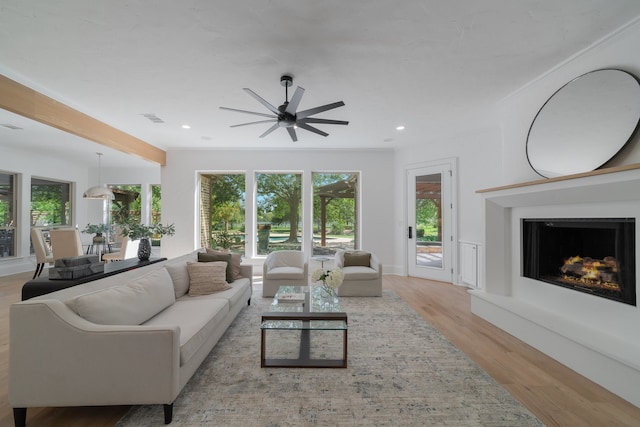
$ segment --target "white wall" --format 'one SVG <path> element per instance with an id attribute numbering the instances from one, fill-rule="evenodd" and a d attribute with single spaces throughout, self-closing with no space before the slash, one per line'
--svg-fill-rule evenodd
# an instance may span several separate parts
<path id="1" fill-rule="evenodd" d="M 19 229 L 19 238 L 16 258 L 0 258 L 0 276 L 12 274 L 26 271 L 35 270 L 35 257 L 30 256 L 30 225 L 29 220 L 30 210 L 31 178 L 35 177 L 69 182 L 73 183 L 72 188 L 72 197 L 74 208 L 72 219 L 74 226 L 86 220 L 88 204 L 82 198 L 82 194 L 88 183 L 86 166 L 66 161 L 62 158 L 52 158 L 48 156 L 42 156 L 35 152 L 28 152 L 14 149 L 3 145 L 0 157 L 0 171 L 19 174 L 19 194 L 17 218 L 16 224 Z"/>
<path id="2" fill-rule="evenodd" d="M 640 77 L 640 51 L 637 44 L 640 39 L 640 21 L 621 31 L 610 38 L 595 45 L 590 49 L 575 57 L 517 91 L 502 101 L 498 106 L 500 119 L 504 132 L 504 154 L 505 162 L 503 171 L 502 184 L 510 184 L 540 179 L 528 164 L 526 157 L 526 139 L 532 120 L 546 100 L 561 87 L 573 79 L 588 72 L 603 68 L 619 68 Z M 636 135 L 634 139 L 623 153 L 611 162 L 608 166 L 640 162 L 640 135 Z"/>
<path id="3" fill-rule="evenodd" d="M 637 324 L 640 317 L 640 308 L 521 277 L 520 242 L 520 220 L 524 217 L 629 217 L 640 218 L 637 170 L 628 172 L 591 177 L 486 193 L 486 291 L 472 291 L 472 311 L 633 403 L 640 404 L 640 374 Z M 541 179 L 530 167 L 526 158 L 526 138 L 531 122 L 542 105 L 556 90 L 577 76 L 600 68 L 618 68 L 640 76 L 640 53 L 636 47 L 640 36 L 639 22 L 600 42 L 504 99 L 498 106 L 498 114 L 503 132 L 503 164 L 500 186 Z M 640 139 L 637 135 L 630 144 L 609 166 L 640 162 Z M 636 244 L 636 266 L 640 258 L 637 229 Z M 636 270 L 636 283 L 640 285 L 640 270 Z"/>
<path id="4" fill-rule="evenodd" d="M 394 231 L 397 270 L 406 274 L 406 232 L 407 227 L 406 208 L 406 169 L 418 164 L 453 157 L 457 158 L 457 200 L 453 200 L 457 216 L 458 240 L 483 243 L 483 201 L 477 190 L 498 185 L 501 177 L 502 159 L 502 134 L 496 118 L 492 119 L 489 114 L 482 123 L 475 121 L 473 125 L 460 129 L 445 136 L 432 137 L 426 134 L 423 141 L 408 148 L 399 149 L 396 153 L 395 162 L 395 194 L 396 216 Z M 454 277 L 458 277 L 458 271 L 454 271 Z"/>
<path id="5" fill-rule="evenodd" d="M 395 261 L 393 246 L 394 235 L 393 152 L 382 150 L 294 150 L 171 150 L 167 152 L 167 165 L 162 168 L 162 223 L 175 223 L 177 235 L 164 238 L 161 246 L 162 256 L 172 257 L 194 249 L 199 245 L 197 197 L 199 173 L 216 171 L 241 172 L 253 175 L 257 171 L 291 171 L 303 173 L 303 186 L 310 190 L 311 172 L 347 171 L 361 172 L 361 248 L 376 253 L 384 265 L 388 266 Z M 303 195 L 304 235 L 310 235 L 310 191 Z M 253 189 L 246 188 L 247 211 L 251 211 Z"/>

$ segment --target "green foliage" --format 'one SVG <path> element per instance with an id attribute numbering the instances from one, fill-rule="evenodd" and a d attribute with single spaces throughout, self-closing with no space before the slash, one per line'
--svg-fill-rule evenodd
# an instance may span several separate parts
<path id="1" fill-rule="evenodd" d="M 121 236 L 127 236 L 132 240 L 137 240 L 145 238 L 157 237 L 161 237 L 165 235 L 171 236 L 175 234 L 175 228 L 174 224 L 164 226 L 160 223 L 148 226 L 135 222 L 131 222 L 129 223 L 121 224 L 122 229 Z"/>
<path id="2" fill-rule="evenodd" d="M 69 199 L 69 184 L 60 182 L 39 180 L 42 184 L 31 184 L 31 199 L 32 225 L 41 224 L 69 224 L 69 210 L 70 206 Z"/>
<path id="3" fill-rule="evenodd" d="M 141 222 L 141 203 L 142 203 L 140 195 L 141 191 L 141 185 L 115 185 L 110 188 L 131 192 L 137 196 L 129 203 L 121 200 L 115 200 L 111 202 L 111 212 L 113 223 L 122 224 L 134 221 L 135 222 Z"/>
<path id="4" fill-rule="evenodd" d="M 438 212 L 437 206 L 433 200 L 429 199 L 416 199 L 416 221 L 418 224 L 434 226 L 437 225 L 438 217 L 437 218 Z"/>
<path id="5" fill-rule="evenodd" d="M 213 237 L 213 243 L 218 247 L 220 247 L 224 249 L 229 249 L 232 245 L 234 239 L 232 237 L 227 231 L 223 231 L 216 233 Z"/>
<path id="6" fill-rule="evenodd" d="M 100 234 L 104 233 L 111 232 L 113 231 L 113 227 L 111 225 L 105 224 L 91 224 L 89 222 L 81 232 L 83 233 L 90 234 Z"/>
<path id="7" fill-rule="evenodd" d="M 334 222 L 332 225 L 331 234 L 338 235 L 343 235 L 346 227 L 344 223 L 340 222 Z"/>
<path id="8" fill-rule="evenodd" d="M 257 174 L 258 188 L 257 204 L 258 216 L 258 221 L 280 224 L 288 221 L 290 226 L 288 231 L 290 235 L 286 242 L 298 243 L 298 231 L 299 215 L 301 202 L 302 188 L 301 184 L 302 178 L 301 174 L 265 174 Z"/>
<path id="9" fill-rule="evenodd" d="M 355 226 L 356 222 L 355 214 L 356 210 L 356 201 L 355 197 L 345 197 L 343 198 L 334 198 L 328 199 L 325 207 L 326 217 L 326 224 L 332 224 L 331 234 L 343 234 L 345 229 L 349 226 Z M 314 221 L 319 233 L 321 232 L 321 198 L 317 193 L 319 188 L 343 182 L 349 183 L 353 188 L 353 192 L 357 195 L 357 174 L 343 173 L 314 173 L 312 176 L 314 189 L 313 206 Z"/>

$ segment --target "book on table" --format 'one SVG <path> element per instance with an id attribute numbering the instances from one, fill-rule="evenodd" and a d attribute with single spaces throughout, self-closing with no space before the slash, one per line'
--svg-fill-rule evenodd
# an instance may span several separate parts
<path id="1" fill-rule="evenodd" d="M 284 293 L 278 295 L 278 302 L 303 302 L 305 299 L 305 294 L 303 293 Z"/>

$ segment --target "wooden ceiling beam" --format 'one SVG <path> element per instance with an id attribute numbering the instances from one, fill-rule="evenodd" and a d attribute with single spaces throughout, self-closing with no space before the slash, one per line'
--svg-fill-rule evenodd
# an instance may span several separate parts
<path id="1" fill-rule="evenodd" d="M 0 108 L 97 143 L 117 150 L 164 166 L 166 162 L 166 152 L 152 145 L 57 101 L 0 74 Z"/>

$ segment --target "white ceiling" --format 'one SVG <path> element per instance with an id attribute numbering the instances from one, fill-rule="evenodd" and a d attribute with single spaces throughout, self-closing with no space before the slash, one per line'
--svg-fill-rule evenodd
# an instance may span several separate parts
<path id="1" fill-rule="evenodd" d="M 0 73 L 160 148 L 390 148 L 422 142 L 420 138 L 468 112 L 490 108 L 495 102 L 639 16 L 639 0 L 365 0 L 325 0 L 321 1 L 251 0 L 236 1 L 114 0 L 0 0 Z M 264 138 L 257 138 L 271 125 L 261 124 L 232 129 L 228 126 L 262 119 L 256 116 L 220 110 L 219 106 L 269 113 L 266 109 L 242 90 L 246 86 L 276 106 L 284 102 L 284 89 L 278 80 L 285 72 L 294 75 L 294 85 L 307 89 L 298 110 L 342 100 L 347 105 L 315 116 L 350 121 L 348 126 L 316 125 L 330 134 L 327 138 L 299 129 L 297 143 L 292 142 L 281 128 Z M 17 145 L 95 161 L 95 151 L 104 152 L 103 166 L 136 165 L 141 161 L 0 110 L 0 123 L 24 128 L 16 131 L 0 127 L 0 145 Z M 158 125 L 142 116 L 151 112 L 165 121 Z M 403 132 L 394 130 L 400 124 L 407 126 Z M 179 127 L 185 123 L 191 125 L 190 131 Z"/>

